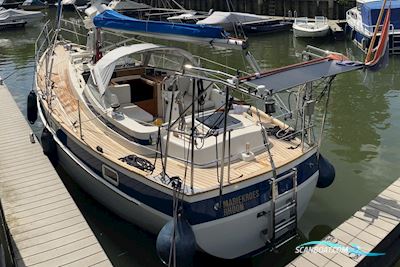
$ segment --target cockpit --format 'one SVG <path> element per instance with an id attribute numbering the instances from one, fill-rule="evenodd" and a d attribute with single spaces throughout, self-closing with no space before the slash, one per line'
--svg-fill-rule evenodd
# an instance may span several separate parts
<path id="1" fill-rule="evenodd" d="M 214 110 L 224 105 L 225 97 L 223 93 L 215 87 L 211 82 L 199 79 L 195 79 L 185 76 L 175 76 L 176 72 L 184 72 L 184 65 L 190 65 L 197 66 L 198 64 L 191 54 L 181 49 L 164 47 L 152 44 L 136 44 L 115 49 L 104 56 L 91 68 L 91 75 L 88 81 L 88 92 L 84 92 L 97 109 L 99 114 L 106 114 L 105 118 L 111 123 L 118 128 L 139 140 L 155 140 L 155 135 L 158 131 L 158 124 L 163 124 L 188 115 L 192 112 L 192 102 L 196 112 L 201 111 Z"/>

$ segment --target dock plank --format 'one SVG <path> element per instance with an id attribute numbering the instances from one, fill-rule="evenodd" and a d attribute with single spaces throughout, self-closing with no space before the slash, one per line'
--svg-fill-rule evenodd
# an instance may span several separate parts
<path id="1" fill-rule="evenodd" d="M 97 243 L 92 243 L 94 244 L 84 246 L 84 247 L 81 246 L 78 248 L 75 247 L 75 250 L 67 254 L 63 254 L 57 257 L 53 257 L 52 259 L 38 263 L 35 264 L 35 266 L 60 266 L 69 264 L 76 261 L 77 258 L 82 259 L 87 258 L 92 255 L 98 253 L 101 248 L 99 244 Z"/>
<path id="2" fill-rule="evenodd" d="M 80 259 L 80 260 L 63 265 L 61 266 L 71 267 L 75 267 L 88 266 L 94 262 L 92 261 L 97 261 L 97 264 L 100 264 L 107 260 L 102 253 L 96 253 L 89 256 L 84 259 Z M 92 266 L 96 266 L 98 265 L 90 265 Z"/>
<path id="3" fill-rule="evenodd" d="M 63 265 L 76 266 L 86 266 L 95 265 L 100 263 L 104 266 L 112 266 L 106 254 L 56 172 L 47 157 L 43 154 L 42 149 L 38 141 L 32 144 L 29 137 L 31 129 L 21 113 L 8 90 L 5 86 L 0 85 L 0 119 L 3 125 L 0 129 L 0 195 L 6 222 L 9 230 L 16 266 L 59 266 Z"/>
<path id="4" fill-rule="evenodd" d="M 65 243 L 59 247 L 55 247 L 46 251 L 41 252 L 30 256 L 23 255 L 23 260 L 25 264 L 30 265 L 36 265 L 44 262 L 48 262 L 48 266 L 59 266 L 57 265 L 51 265 L 50 262 L 54 260 L 58 262 L 62 256 L 81 251 L 87 247 L 91 247 L 97 244 L 97 240 L 93 235 L 88 237 L 81 237 L 78 239 L 76 239 L 69 243 Z M 73 257 L 68 256 L 65 260 L 67 263 L 75 260 Z M 97 246 L 94 252 L 98 252 L 99 248 Z"/>
<path id="5" fill-rule="evenodd" d="M 92 235 L 91 231 L 87 229 L 80 231 L 68 235 L 64 238 L 60 238 L 52 240 L 46 243 L 28 247 L 23 249 L 19 250 L 17 256 L 16 254 L 16 258 L 21 259 L 21 258 L 36 255 L 40 253 L 42 253 L 49 250 L 49 243 L 51 246 L 51 248 L 56 248 L 61 247 L 67 244 L 75 242 L 77 240 L 89 237 L 93 236 Z"/>
<path id="6" fill-rule="evenodd" d="M 385 250 L 390 250 L 391 245 L 400 237 L 400 178 L 383 191 L 378 196 L 363 207 L 347 220 L 340 225 L 323 239 L 343 246 L 350 247 L 355 244 L 364 252 L 385 252 Z M 298 266 L 301 264 L 306 264 L 311 263 L 317 266 L 331 267 L 346 266 L 379 266 L 387 264 L 387 266 L 391 265 L 393 261 L 393 254 L 388 253 L 392 259 L 385 259 L 385 256 L 377 257 L 368 257 L 364 255 L 356 255 L 348 251 L 335 251 L 331 253 L 319 253 L 318 249 L 325 246 L 316 244 L 314 252 L 306 252 L 300 255 L 286 266 Z M 397 257 L 400 257 L 400 253 L 396 252 Z"/>

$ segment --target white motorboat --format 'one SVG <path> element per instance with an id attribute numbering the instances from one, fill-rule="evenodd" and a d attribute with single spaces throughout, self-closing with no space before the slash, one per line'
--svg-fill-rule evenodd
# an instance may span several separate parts
<path id="1" fill-rule="evenodd" d="M 306 37 L 310 38 L 319 37 L 324 37 L 328 35 L 330 30 L 327 18 L 322 16 L 316 16 L 314 21 L 310 22 L 307 17 L 304 17 L 296 18 L 292 26 L 294 35 L 296 37 Z"/>
<path id="2" fill-rule="evenodd" d="M 8 23 L 18 21 L 23 21 L 27 23 L 28 25 L 33 22 L 41 20 L 44 16 L 40 11 L 28 11 L 16 9 L 1 9 L 0 12 L 0 24 L 3 23 Z"/>
<path id="3" fill-rule="evenodd" d="M 77 183 L 103 205 L 127 220 L 155 234 L 159 233 L 157 241 L 157 249 L 162 259 L 167 262 L 171 251 L 175 251 L 170 258 L 179 262 L 178 266 L 188 266 L 180 263 L 192 259 L 195 248 L 220 258 L 230 259 L 249 256 L 281 246 L 296 236 L 297 223 L 304 212 L 316 187 L 327 187 L 334 181 L 334 169 L 319 153 L 320 135 L 315 135 L 314 110 L 323 110 L 325 122 L 326 108 L 313 108 L 325 96 L 327 106 L 332 81 L 337 74 L 363 68 L 362 64 L 346 61 L 338 55 L 328 55 L 312 61 L 254 74 L 244 73 L 208 59 L 206 64 L 215 68 L 203 68 L 201 59 L 182 49 L 146 43 L 118 47 L 105 45 L 108 33 L 89 28 L 86 46 L 48 36 L 52 32 L 47 23 L 37 42 L 35 84 L 39 114 L 45 126 L 42 136 L 43 150 L 52 160 L 61 164 Z M 234 94 L 265 103 L 265 111 L 233 98 Z M 28 117 L 32 117 L 32 111 L 28 111 Z"/>

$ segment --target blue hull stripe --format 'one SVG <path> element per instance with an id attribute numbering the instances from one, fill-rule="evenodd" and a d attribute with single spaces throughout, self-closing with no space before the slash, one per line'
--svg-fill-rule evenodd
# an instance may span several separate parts
<path id="1" fill-rule="evenodd" d="M 215 210 L 215 205 L 220 202 L 219 196 L 191 203 L 183 201 L 183 206 L 186 218 L 193 225 L 199 224 L 229 216 L 257 206 L 271 200 L 271 189 L 269 179 L 261 182 L 233 192 L 224 194 L 222 198 L 223 208 Z M 127 176 L 116 170 L 119 176 L 119 185 L 115 186 L 121 191 L 148 206 L 172 217 L 172 196 Z M 61 130 L 57 130 L 56 134 L 59 140 L 76 156 L 98 175 L 102 178 L 102 168 L 103 162 L 78 145 Z M 297 180 L 298 185 L 300 185 L 313 175 L 318 169 L 317 159 L 316 154 L 314 154 L 297 166 L 298 175 Z M 291 177 L 279 182 L 278 190 L 280 194 L 287 191 L 293 187 Z M 286 174 L 282 173 L 279 176 Z"/>

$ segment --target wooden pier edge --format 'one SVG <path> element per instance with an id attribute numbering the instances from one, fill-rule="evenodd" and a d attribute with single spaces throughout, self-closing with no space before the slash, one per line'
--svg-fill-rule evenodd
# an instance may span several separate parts
<path id="1" fill-rule="evenodd" d="M 33 144 L 30 139 L 31 129 L 5 85 L 0 84 L 0 194 L 5 224 L 3 228 L 10 240 L 14 266 L 112 266 L 109 259 L 61 180 L 48 158 L 43 154 L 41 146 L 36 138 Z M 4 253 L 5 249 L 0 252 Z"/>
<path id="2" fill-rule="evenodd" d="M 308 252 L 301 254 L 286 266 L 293 267 L 308 266 L 312 267 L 319 266 L 335 267 L 360 266 L 393 266 L 400 258 L 400 178 L 395 181 L 375 198 L 350 217 L 350 218 L 335 229 L 322 240 L 332 242 L 346 246 L 357 245 L 365 252 L 385 253 L 385 255 L 379 256 L 359 256 L 343 252 L 327 253 Z M 314 247 L 319 247 L 319 244 Z"/>

